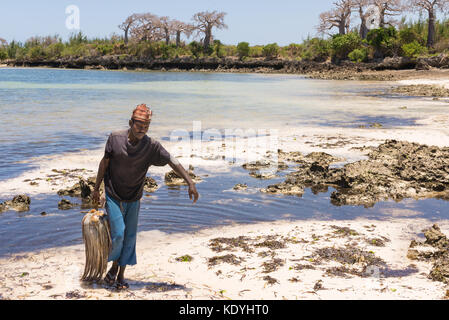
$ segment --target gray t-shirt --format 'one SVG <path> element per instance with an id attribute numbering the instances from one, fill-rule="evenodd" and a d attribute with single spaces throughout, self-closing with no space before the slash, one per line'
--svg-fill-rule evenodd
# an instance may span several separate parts
<path id="1" fill-rule="evenodd" d="M 105 151 L 105 158 L 110 159 L 108 168 L 105 173 L 104 180 L 106 192 L 113 198 L 119 201 L 130 202 L 140 200 L 142 196 L 145 179 L 148 169 L 151 165 L 160 166 L 164 166 L 168 164 L 170 159 L 170 155 L 162 146 L 159 142 L 145 135 L 134 147 L 128 140 L 129 129 L 111 133 L 106 144 Z"/>

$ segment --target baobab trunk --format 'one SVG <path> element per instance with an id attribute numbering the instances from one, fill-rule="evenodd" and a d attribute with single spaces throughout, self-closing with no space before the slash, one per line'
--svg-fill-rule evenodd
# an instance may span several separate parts
<path id="1" fill-rule="evenodd" d="M 181 38 L 181 31 L 177 31 L 176 34 L 176 47 L 179 47 L 180 46 Z"/>
<path id="2" fill-rule="evenodd" d="M 204 49 L 207 49 L 209 47 L 212 33 L 211 32 L 211 27 L 208 27 L 205 33 L 204 44 Z"/>
<path id="3" fill-rule="evenodd" d="M 341 35 L 345 35 L 346 33 L 346 21 L 343 21 L 339 23 L 339 34 Z"/>
<path id="4" fill-rule="evenodd" d="M 368 32 L 369 31 L 366 25 L 366 20 L 364 19 L 363 18 L 361 23 L 360 30 L 360 36 L 362 39 L 366 39 Z"/>
<path id="5" fill-rule="evenodd" d="M 129 31 L 129 27 L 128 26 L 125 30 L 125 34 L 124 41 L 125 45 L 127 45 L 129 40 L 128 35 Z"/>
<path id="6" fill-rule="evenodd" d="M 379 17 L 379 27 L 381 28 L 385 28 L 385 8 L 382 7 L 380 10 Z"/>
<path id="7" fill-rule="evenodd" d="M 435 38 L 435 17 L 434 10 L 429 10 L 429 21 L 428 32 L 427 47 L 430 48 L 434 46 Z"/>
<path id="8" fill-rule="evenodd" d="M 165 27 L 164 29 L 165 35 L 166 45 L 169 45 L 170 39 L 170 34 L 168 28 Z"/>

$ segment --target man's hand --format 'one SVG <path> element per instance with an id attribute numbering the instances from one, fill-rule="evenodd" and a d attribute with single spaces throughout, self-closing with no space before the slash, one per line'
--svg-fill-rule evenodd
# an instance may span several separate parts
<path id="1" fill-rule="evenodd" d="M 193 203 L 196 203 L 199 197 L 199 194 L 196 189 L 195 184 L 191 183 L 193 184 L 189 184 L 189 187 L 188 192 L 190 200 L 193 200 Z"/>
<path id="2" fill-rule="evenodd" d="M 99 206 L 100 202 L 100 194 L 99 190 L 94 190 L 92 194 L 92 199 L 94 204 L 98 204 Z"/>

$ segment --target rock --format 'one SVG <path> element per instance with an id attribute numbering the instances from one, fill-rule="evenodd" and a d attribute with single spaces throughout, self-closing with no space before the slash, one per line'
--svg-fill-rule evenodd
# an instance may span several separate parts
<path id="1" fill-rule="evenodd" d="M 84 179 L 80 179 L 79 184 L 80 188 L 80 192 L 81 198 L 85 199 L 90 197 L 90 196 L 92 192 L 89 186 L 88 181 L 87 183 Z"/>
<path id="2" fill-rule="evenodd" d="M 375 148 L 372 148 L 368 155 L 369 159 L 346 164 L 343 168 L 330 168 L 329 163 L 337 159 L 325 154 L 316 154 L 301 158 L 299 152 L 295 158 L 296 162 L 301 164 L 295 171 L 287 175 L 285 181 L 276 185 L 272 185 L 260 191 L 269 193 L 290 194 L 302 194 L 300 191 L 310 187 L 315 192 L 326 192 L 328 187 L 332 187 L 337 190 L 331 194 L 331 202 L 335 205 L 362 205 L 369 208 L 379 201 L 390 199 L 399 201 L 405 198 L 420 199 L 434 197 L 445 198 L 449 197 L 449 174 L 447 170 L 449 166 L 449 147 L 441 148 L 413 143 L 389 140 Z M 288 158 L 289 154 L 279 153 Z"/>
<path id="3" fill-rule="evenodd" d="M 58 203 L 58 209 L 61 210 L 67 210 L 71 209 L 77 205 L 72 203 L 69 200 L 63 199 Z"/>
<path id="4" fill-rule="evenodd" d="M 147 177 L 145 178 L 144 187 L 144 191 L 150 193 L 156 192 L 155 191 L 159 188 L 157 183 L 153 178 Z"/>
<path id="5" fill-rule="evenodd" d="M 384 69 L 392 70 L 411 69 L 415 68 L 416 64 L 417 63 L 410 58 L 406 57 L 386 57 L 386 58 L 374 68 L 377 70 L 386 70 Z"/>
<path id="6" fill-rule="evenodd" d="M 266 180 L 272 179 L 276 177 L 276 175 L 268 172 L 264 172 L 252 171 L 248 174 L 252 177 L 257 179 Z"/>
<path id="7" fill-rule="evenodd" d="M 268 161 L 255 161 L 257 162 L 252 162 L 243 164 L 242 167 L 247 170 L 252 171 L 258 170 L 271 167 L 272 163 Z"/>
<path id="8" fill-rule="evenodd" d="M 94 176 L 87 179 L 80 178 L 78 183 L 74 184 L 72 187 L 65 189 L 61 189 L 56 193 L 61 196 L 65 196 L 76 197 L 86 199 L 90 198 L 92 192 L 95 187 L 96 181 L 96 176 Z M 100 189 L 100 193 L 104 191 L 104 188 L 103 183 Z"/>
<path id="9" fill-rule="evenodd" d="M 438 248 L 449 248 L 449 244 L 448 240 L 444 234 L 443 234 L 438 226 L 439 225 L 433 225 L 432 227 L 426 230 L 423 230 L 426 239 L 425 243 Z"/>
<path id="10" fill-rule="evenodd" d="M 239 190 L 245 190 L 249 187 L 245 184 L 236 184 L 233 188 L 233 189 L 238 191 Z"/>
<path id="11" fill-rule="evenodd" d="M 413 249 L 409 249 L 407 253 L 407 258 L 413 260 L 418 260 L 419 258 L 419 253 L 418 251 Z"/>
<path id="12" fill-rule="evenodd" d="M 384 126 L 382 124 L 378 123 L 371 123 L 370 126 L 372 128 L 381 128 Z"/>
<path id="13" fill-rule="evenodd" d="M 434 97 L 434 100 L 438 99 L 438 97 L 449 97 L 449 90 L 443 86 L 439 85 L 425 85 L 421 84 L 419 85 L 407 85 L 396 87 L 391 90 L 391 94 L 392 93 L 408 96 L 415 96 Z"/>
<path id="14" fill-rule="evenodd" d="M 30 208 L 31 198 L 25 195 L 18 195 L 13 198 L 13 199 L 0 204 L 0 212 L 2 212 L 8 210 L 14 210 L 19 212 L 28 211 L 29 211 Z"/>
<path id="15" fill-rule="evenodd" d="M 182 177 L 178 176 L 176 172 L 173 170 L 165 174 L 165 184 L 168 186 L 172 186 L 187 185 L 187 184 Z M 198 183 L 202 181 L 202 179 L 194 174 L 193 172 L 189 170 L 188 173 L 194 183 Z"/>
<path id="16" fill-rule="evenodd" d="M 433 251 L 426 250 L 424 251 L 419 251 L 419 249 L 408 249 L 407 258 L 423 261 L 433 262 L 432 268 L 429 274 L 429 278 L 435 281 L 443 282 L 449 285 L 449 239 L 441 231 L 438 225 L 434 225 L 431 227 L 423 231 L 426 238 L 425 242 L 420 245 L 425 246 L 429 246 L 433 248 Z M 417 241 L 412 240 L 410 247 L 416 247 Z"/>
<path id="17" fill-rule="evenodd" d="M 284 183 L 286 182 L 278 184 L 272 185 L 270 185 L 266 188 L 261 189 L 261 192 L 275 194 L 293 195 L 298 196 L 302 196 L 304 193 L 304 188 L 300 186 L 294 184 Z"/>

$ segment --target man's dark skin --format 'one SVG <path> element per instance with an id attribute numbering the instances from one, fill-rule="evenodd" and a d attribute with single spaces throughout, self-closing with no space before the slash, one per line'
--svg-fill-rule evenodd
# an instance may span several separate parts
<path id="1" fill-rule="evenodd" d="M 130 128 L 128 138 L 129 142 L 133 145 L 137 145 L 141 139 L 145 136 L 149 129 L 150 122 L 139 121 L 132 118 L 129 122 Z M 188 191 L 189 197 L 195 204 L 199 197 L 199 196 L 194 183 L 189 175 L 179 162 L 175 164 L 171 158 L 168 164 L 174 171 L 185 180 L 188 185 Z M 103 157 L 99 166 L 95 187 L 92 195 L 94 203 L 100 203 L 100 194 L 99 189 L 105 173 L 109 165 L 109 160 Z M 124 273 L 126 266 L 118 266 L 118 261 L 113 261 L 113 264 L 111 268 L 108 272 L 108 277 L 113 280 L 117 276 L 117 281 L 120 283 L 124 283 Z"/>

